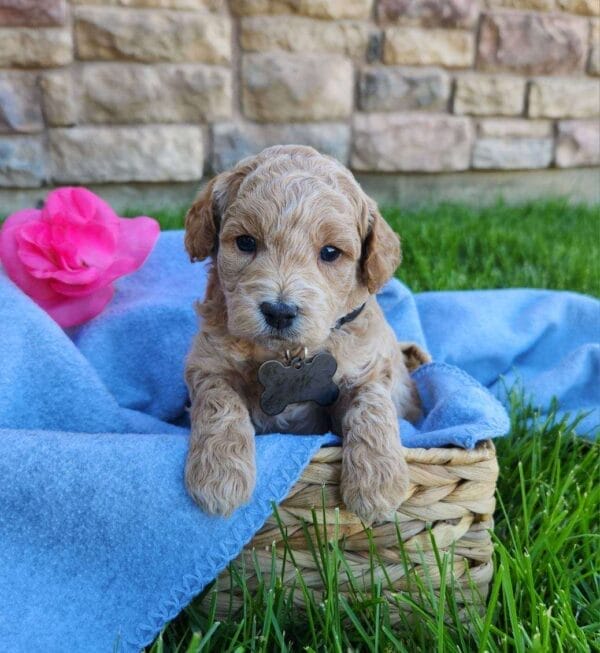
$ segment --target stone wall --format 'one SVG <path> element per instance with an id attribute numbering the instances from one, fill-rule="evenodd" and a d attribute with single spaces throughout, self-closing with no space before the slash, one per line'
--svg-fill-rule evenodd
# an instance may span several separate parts
<path id="1" fill-rule="evenodd" d="M 195 181 L 271 144 L 287 142 L 307 143 L 335 156 L 358 173 L 433 173 L 587 167 L 600 164 L 600 0 L 70 0 L 0 0 L 0 190 L 34 189 L 59 184 L 159 184 Z"/>

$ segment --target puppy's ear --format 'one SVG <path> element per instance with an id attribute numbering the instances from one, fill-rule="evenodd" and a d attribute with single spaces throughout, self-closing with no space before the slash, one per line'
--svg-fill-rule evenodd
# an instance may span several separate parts
<path id="1" fill-rule="evenodd" d="M 401 261 L 400 239 L 380 214 L 374 201 L 367 197 L 369 228 L 363 244 L 362 261 L 361 260 L 363 279 L 371 295 L 375 293 L 391 278 Z"/>
<path id="2" fill-rule="evenodd" d="M 216 251 L 221 218 L 220 209 L 214 191 L 219 177 L 215 177 L 207 185 L 187 212 L 185 219 L 185 247 L 192 261 L 202 261 Z"/>
<path id="3" fill-rule="evenodd" d="M 218 238 L 222 220 L 227 208 L 234 200 L 243 181 L 248 174 L 257 168 L 262 159 L 260 155 L 248 157 L 239 162 L 231 171 L 222 173 L 212 179 L 203 190 L 186 214 L 185 223 L 185 247 L 192 261 L 200 261 L 216 253 L 218 246 Z"/>

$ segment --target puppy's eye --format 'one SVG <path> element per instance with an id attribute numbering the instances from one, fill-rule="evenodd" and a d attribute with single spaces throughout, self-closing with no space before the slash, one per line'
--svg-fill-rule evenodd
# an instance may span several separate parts
<path id="1" fill-rule="evenodd" d="M 239 250 L 246 253 L 251 253 L 256 251 L 256 240 L 252 237 L 248 235 L 241 235 L 236 238 L 236 243 Z"/>
<path id="2" fill-rule="evenodd" d="M 320 258 L 325 262 L 332 262 L 339 258 L 341 251 L 335 247 L 330 245 L 326 245 L 321 249 L 320 254 Z"/>

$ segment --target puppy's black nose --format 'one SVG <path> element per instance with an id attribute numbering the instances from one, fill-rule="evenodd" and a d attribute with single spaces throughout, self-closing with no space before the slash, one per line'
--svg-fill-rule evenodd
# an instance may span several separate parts
<path id="1" fill-rule="evenodd" d="M 272 327 L 279 330 L 284 329 L 290 326 L 298 313 L 298 308 L 297 306 L 281 302 L 261 302 L 260 307 L 261 311 L 263 314 L 267 323 Z"/>

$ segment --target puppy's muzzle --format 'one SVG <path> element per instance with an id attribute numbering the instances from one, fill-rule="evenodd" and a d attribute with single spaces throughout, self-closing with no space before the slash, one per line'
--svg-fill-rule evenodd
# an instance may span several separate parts
<path id="1" fill-rule="evenodd" d="M 298 307 L 294 305 L 279 301 L 277 302 L 261 302 L 260 309 L 268 325 L 278 330 L 282 330 L 291 326 L 298 314 Z"/>

